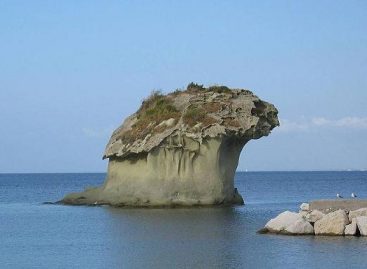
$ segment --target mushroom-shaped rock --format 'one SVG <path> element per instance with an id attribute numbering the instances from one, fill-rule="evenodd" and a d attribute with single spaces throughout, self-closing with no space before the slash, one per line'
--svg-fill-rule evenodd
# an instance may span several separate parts
<path id="1" fill-rule="evenodd" d="M 314 226 L 314 230 L 316 235 L 343 235 L 344 233 L 345 227 L 349 222 L 348 217 L 344 210 L 338 210 L 327 214 L 319 220 L 315 222 Z"/>
<path id="2" fill-rule="evenodd" d="M 74 193 L 66 196 L 61 202 L 68 204 L 108 204 L 118 206 L 150 206 L 205 205 L 243 203 L 242 196 L 234 189 L 234 176 L 241 150 L 248 141 L 268 135 L 274 127 L 278 126 L 277 110 L 273 105 L 261 100 L 250 91 L 238 89 L 230 89 L 224 86 L 214 86 L 206 88 L 201 85 L 190 83 L 186 90 L 178 90 L 166 95 L 155 92 L 143 102 L 137 112 L 127 118 L 121 126 L 114 131 L 107 146 L 103 157 L 109 159 L 107 178 L 102 187 L 92 189 L 79 193 Z"/>

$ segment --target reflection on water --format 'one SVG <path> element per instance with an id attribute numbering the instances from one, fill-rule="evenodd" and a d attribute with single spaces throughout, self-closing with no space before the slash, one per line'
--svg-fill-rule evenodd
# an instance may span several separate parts
<path id="1" fill-rule="evenodd" d="M 130 209 L 123 211 L 119 209 L 108 209 L 112 220 L 111 224 L 108 228 L 109 239 L 114 243 L 115 254 L 111 258 L 116 259 L 116 264 L 125 264 L 132 266 L 155 268 L 170 267 L 180 264 L 198 268 L 210 264 L 213 268 L 238 267 L 241 263 L 241 256 L 237 254 L 241 246 L 238 230 L 233 227 L 238 225 L 240 212 L 234 208 L 197 208 L 191 209 L 184 208 L 180 209 Z"/>

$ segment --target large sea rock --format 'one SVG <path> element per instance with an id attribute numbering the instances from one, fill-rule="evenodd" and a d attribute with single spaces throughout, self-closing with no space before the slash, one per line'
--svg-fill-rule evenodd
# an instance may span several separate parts
<path id="1" fill-rule="evenodd" d="M 108 204 L 116 206 L 177 206 L 206 205 L 243 203 L 243 199 L 234 186 L 234 176 L 241 150 L 248 141 L 269 135 L 272 129 L 279 125 L 277 115 L 278 111 L 273 105 L 260 99 L 250 91 L 241 89 L 230 89 L 224 86 L 215 86 L 207 88 L 190 82 L 186 90 L 178 90 L 166 95 L 155 92 L 143 102 L 137 112 L 127 118 L 120 127 L 116 129 L 107 145 L 103 158 L 109 159 L 107 176 L 103 186 L 89 189 L 83 192 L 69 194 L 61 202 L 67 204 Z"/>

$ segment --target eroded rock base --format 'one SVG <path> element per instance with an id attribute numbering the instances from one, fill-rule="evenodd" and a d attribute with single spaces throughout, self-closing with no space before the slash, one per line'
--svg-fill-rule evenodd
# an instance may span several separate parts
<path id="1" fill-rule="evenodd" d="M 73 193 L 66 196 L 60 203 L 74 205 L 97 205 L 106 204 L 116 206 L 125 206 L 148 207 L 172 206 L 230 205 L 244 203 L 242 197 L 234 187 L 234 176 L 238 161 L 239 155 L 246 141 L 232 137 L 214 138 L 207 139 L 200 143 L 192 139 L 185 137 L 178 141 L 171 141 L 163 143 L 161 147 L 155 149 L 149 153 L 136 155 L 135 158 L 125 159 L 110 159 L 107 177 L 104 185 L 98 188 L 91 188 L 79 193 Z"/>

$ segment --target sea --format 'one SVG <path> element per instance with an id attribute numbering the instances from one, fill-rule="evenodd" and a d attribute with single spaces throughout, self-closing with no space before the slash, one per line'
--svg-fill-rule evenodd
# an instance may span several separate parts
<path id="1" fill-rule="evenodd" d="M 245 200 L 245 206 L 219 207 L 143 209 L 121 208 L 113 208 L 106 206 L 67 206 L 44 203 L 59 201 L 66 193 L 83 190 L 85 187 L 101 185 L 105 177 L 104 173 L 16 174 L 0 174 L 0 268 L 180 268 L 323 268 L 367 268 L 367 237 L 292 236 L 261 234 L 256 233 L 269 220 L 284 210 L 298 211 L 301 203 L 316 199 L 335 198 L 336 192 L 348 198 L 353 191 L 360 198 L 367 198 L 367 172 L 349 172 L 236 172 L 235 184 Z"/>

